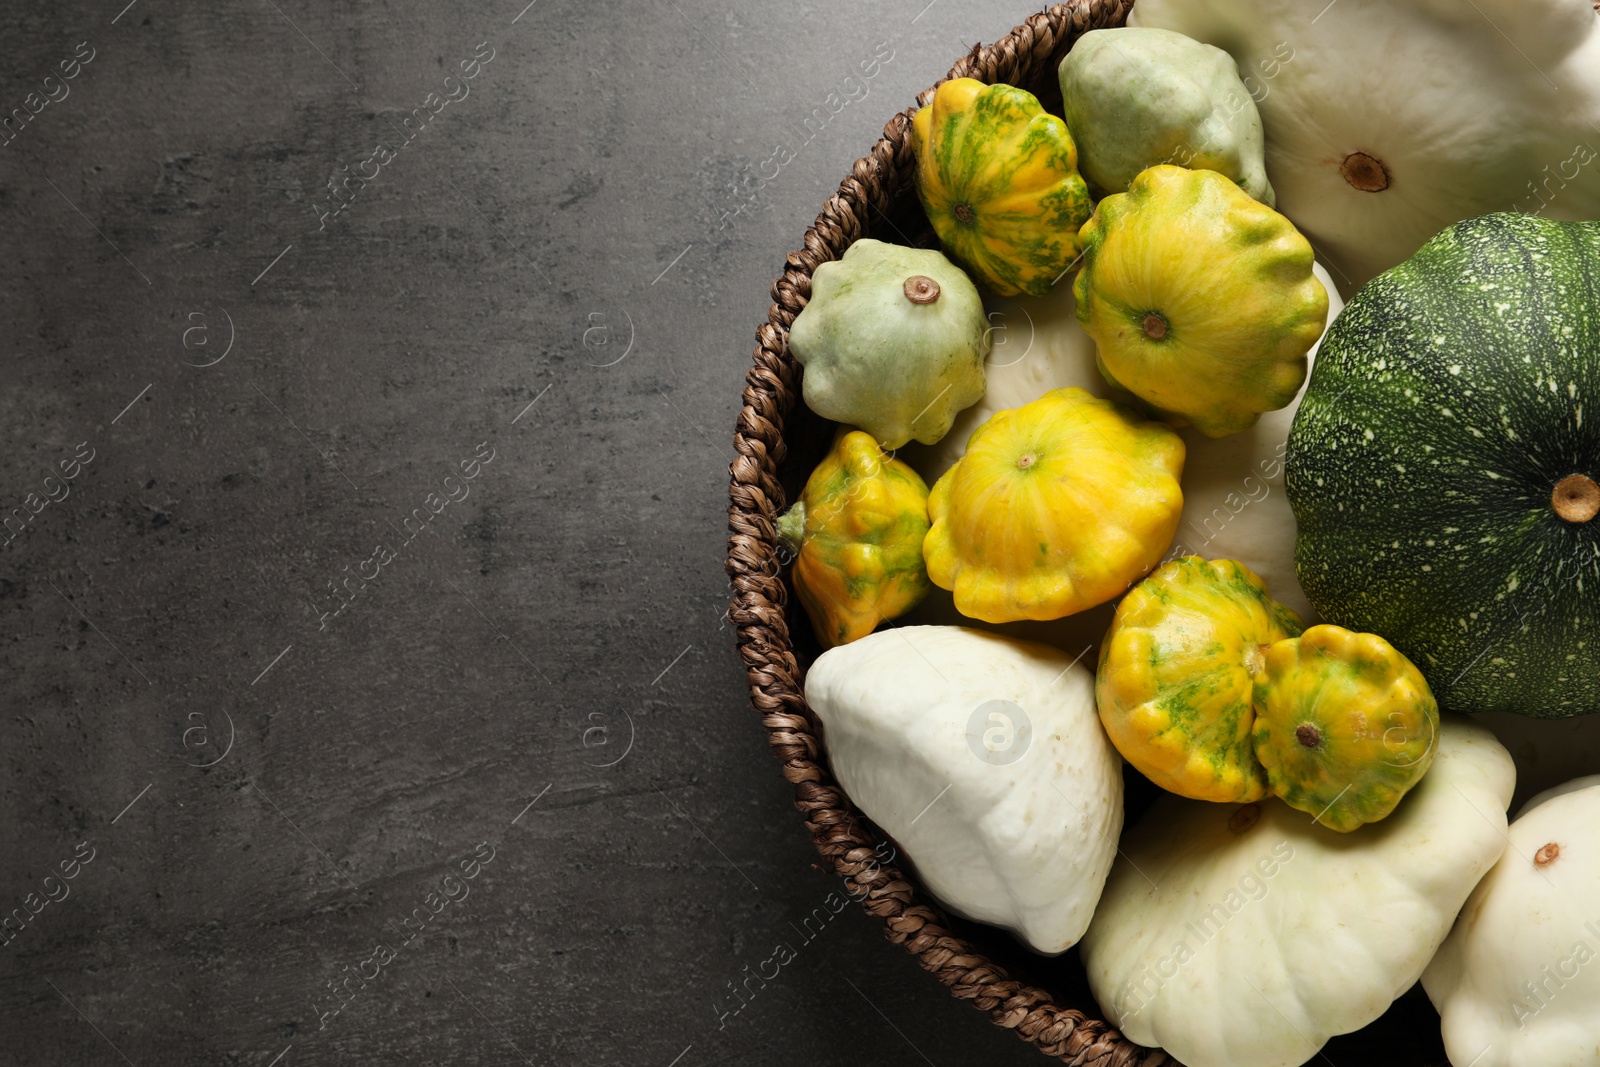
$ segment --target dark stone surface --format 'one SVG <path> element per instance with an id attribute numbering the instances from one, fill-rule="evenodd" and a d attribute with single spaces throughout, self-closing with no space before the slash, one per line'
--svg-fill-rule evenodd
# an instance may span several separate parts
<path id="1" fill-rule="evenodd" d="M 0 745 L 0 888 L 7 911 L 47 890 L 71 894 L 34 915 L 0 958 L 0 1064 L 389 1064 L 1044 1063 L 936 985 L 852 906 L 804 944 L 792 928 L 839 886 L 821 872 L 745 694 L 723 613 L 726 470 L 739 391 L 769 282 L 827 195 L 885 122 L 970 45 L 1006 31 L 1027 7 L 919 0 L 833 5 L 665 0 L 620 8 L 540 0 L 468 5 L 112 2 L 4 6 L 4 110 L 62 91 L 0 149 L 5 355 L 0 507 L 28 523 L 0 552 L 5 713 Z M 466 860 L 476 873 L 409 944 L 399 923 Z M 739 1014 L 730 988 L 785 940 L 799 953 Z M 494 57 L 435 115 L 424 103 L 482 42 Z M 794 153 L 750 202 L 729 188 L 782 147 Z M 327 182 L 377 171 L 334 218 Z M 338 614 L 331 583 L 378 571 Z M 882 41 L 893 54 L 867 82 L 846 82 Z M 492 457 L 470 482 L 444 479 L 479 450 Z M 75 78 L 45 83 L 84 41 Z M 363 971 L 342 1011 L 329 987 Z M 829 114 L 830 92 L 860 96 Z"/>

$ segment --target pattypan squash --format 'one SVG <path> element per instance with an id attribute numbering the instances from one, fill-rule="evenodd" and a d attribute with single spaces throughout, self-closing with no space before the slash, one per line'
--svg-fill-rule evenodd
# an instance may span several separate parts
<path id="1" fill-rule="evenodd" d="M 1521 1067 L 1532 1064 L 1571 1065 L 1594 1063 L 1600 1040 L 1600 887 L 1600 776 L 1588 776 L 1536 795 L 1511 824 L 1505 854 L 1471 894 L 1455 927 L 1422 976 L 1422 984 L 1440 1014 L 1445 1048 L 1451 1063 L 1461 1067 Z"/>
<path id="2" fill-rule="evenodd" d="M 799 500 L 778 521 L 780 540 L 794 554 L 793 583 L 824 648 L 853 641 L 871 633 L 880 621 L 896 618 L 912 608 L 930 588 L 922 556 L 922 543 L 928 529 L 926 484 L 908 465 L 885 454 L 868 433 L 855 430 L 840 433 L 832 449 L 811 474 Z"/>
<path id="3" fill-rule="evenodd" d="M 1382 1015 L 1421 975 L 1474 887 L 1506 848 L 1505 806 L 1514 787 L 1514 765 L 1504 748 L 1482 727 L 1454 718 L 1443 723 L 1433 768 L 1389 818 L 1346 834 L 1335 833 L 1272 797 L 1239 807 L 1162 796 L 1126 837 L 1081 950 L 1092 990 L 1108 1021 L 1135 1043 L 1162 1048 L 1189 1067 L 1291 1067 L 1307 1062 L 1330 1037 L 1359 1029 Z"/>
<path id="4" fill-rule="evenodd" d="M 1232 57 L 1222 50 L 1171 31 L 1136 27 L 1096 29 L 1078 38 L 1058 68 L 1064 116 L 1081 152 L 1083 174 L 1104 192 L 1123 192 L 1142 170 L 1163 163 L 1218 172 L 1238 183 L 1249 195 L 1270 207 L 1276 202 L 1264 168 L 1262 126 L 1254 98 L 1241 81 Z"/>
<path id="5" fill-rule="evenodd" d="M 1300 390 L 1306 378 L 1308 352 L 1324 331 L 1329 303 L 1327 293 L 1312 271 L 1314 250 L 1288 219 L 1248 196 L 1234 182 L 1213 171 L 1158 165 L 1138 174 L 1126 192 L 1104 198 L 1082 231 L 1084 262 L 1075 283 L 1078 316 L 1097 345 L 1100 369 L 1110 382 L 1132 392 L 1178 424 L 1191 424 L 1210 437 L 1224 436 L 1250 427 L 1262 412 L 1286 406 Z"/>
<path id="6" fill-rule="evenodd" d="M 942 82 L 930 103 L 912 117 L 912 142 L 917 159 L 917 189 L 927 216 L 945 247 L 988 288 L 1001 295 L 1046 294 L 1079 255 L 1078 230 L 1093 208 L 1085 183 L 1077 169 L 1077 150 L 1064 121 L 1045 112 L 1033 94 L 1006 84 L 987 85 L 967 77 Z"/>
<path id="7" fill-rule="evenodd" d="M 970 436 L 965 455 L 936 482 L 929 497 L 931 528 L 923 546 L 929 575 L 934 584 L 953 591 L 959 612 L 989 622 L 1060 618 L 1116 597 L 1159 562 L 1175 531 L 1182 504 L 1183 441 L 1171 429 L 1075 388 L 1056 390 L 1021 408 L 999 412 Z"/>
<path id="8" fill-rule="evenodd" d="M 1188 798 L 1220 802 L 1248 802 L 1267 795 L 1267 779 L 1253 751 L 1254 679 L 1262 668 L 1268 647 L 1300 633 L 1300 622 L 1293 612 L 1271 599 L 1258 576 L 1236 562 L 1188 556 L 1165 563 L 1122 599 L 1102 647 L 1097 676 L 1099 718 L 1124 759 L 1160 787 Z"/>
<path id="9" fill-rule="evenodd" d="M 1284 408 L 1264 414 L 1251 428 L 1223 438 L 1210 438 L 1190 427 L 1180 431 L 1187 449 L 1182 478 L 1183 512 L 1169 558 L 1192 554 L 1237 561 L 1259 576 L 1277 600 L 1309 624 L 1317 618 L 1299 584 L 1295 567 L 1296 525 L 1283 488 L 1288 433 L 1301 399 L 1299 395 Z M 970 433 L 1000 410 L 1022 406 L 1057 388 L 1078 387 L 1102 398 L 1132 403 L 1131 395 L 1110 386 L 1096 368 L 1094 343 L 1079 324 L 1070 288 L 1063 286 L 1047 297 L 986 298 L 993 347 L 985 363 L 986 393 L 978 403 L 960 412 L 949 434 L 932 446 L 910 445 L 900 454 L 931 485 L 963 455 Z M 1089 610 L 1014 634 L 1076 651 L 1099 643 L 1111 620 L 1111 608 Z M 945 591 L 935 590 L 914 613 L 918 621 L 964 624 Z M 1330 323 L 1344 306 L 1336 287 L 1319 263 L 1313 270 L 1330 295 Z M 1575 771 L 1548 780 L 1570 779 Z M 1307 357 L 1314 361 L 1317 345 Z"/>
<path id="10" fill-rule="evenodd" d="M 820 416 L 866 430 L 886 449 L 895 450 L 912 439 L 931 444 L 946 435 L 958 411 L 976 402 L 984 392 L 983 362 L 989 350 L 989 333 L 980 296 L 968 277 L 938 251 L 906 248 L 864 238 L 854 242 L 841 259 L 819 265 L 813 273 L 811 298 L 790 327 L 789 350 L 805 368 L 802 384 L 805 403 Z"/>
<path id="11" fill-rule="evenodd" d="M 1448 224 L 1494 211 L 1514 210 L 1568 220 L 1600 218 L 1600 18 L 1589 0 L 1389 0 L 1383 3 L 1336 3 L 1308 12 L 1305 0 L 1139 0 L 1128 23 L 1173 30 L 1230 51 L 1256 98 L 1265 129 L 1267 169 L 1282 209 L 1315 242 L 1347 294 L 1406 258 Z"/>
<path id="12" fill-rule="evenodd" d="M 1431 766 L 1439 727 L 1439 708 L 1420 670 L 1381 637 L 1320 624 L 1295 637 L 1279 641 L 1266 651 L 1264 668 L 1255 685 L 1254 750 L 1274 794 L 1324 826 L 1344 833 L 1385 818 Z"/>
<path id="13" fill-rule="evenodd" d="M 887 630 L 825 652 L 811 665 L 805 684 L 805 699 L 822 723 L 828 760 L 834 776 L 859 809 L 898 844 L 930 892 L 955 914 L 1009 929 L 1036 952 L 1055 955 L 1074 945 L 1088 925 L 1114 857 L 1122 820 L 1121 764 L 1095 718 L 1090 672 L 1061 650 L 959 627 L 919 626 Z"/>

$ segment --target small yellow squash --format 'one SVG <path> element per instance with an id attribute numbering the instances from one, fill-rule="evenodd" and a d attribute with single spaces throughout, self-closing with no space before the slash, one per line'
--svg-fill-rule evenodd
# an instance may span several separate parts
<path id="1" fill-rule="evenodd" d="M 1387 817 L 1430 767 L 1435 751 L 1440 724 L 1439 708 L 1420 670 L 1383 638 L 1331 625 L 1316 625 L 1297 637 L 1275 643 L 1266 653 L 1264 671 L 1256 680 L 1255 750 L 1272 792 L 1322 825 L 1345 833 Z"/>
<path id="2" fill-rule="evenodd" d="M 1328 310 L 1328 293 L 1313 275 L 1313 248 L 1287 218 L 1248 195 L 1218 172 L 1159 165 L 1139 173 L 1126 192 L 1104 198 L 1081 232 L 1084 262 L 1075 282 L 1078 317 L 1097 345 L 1099 368 L 1109 383 L 1132 392 L 1177 425 L 1192 424 L 1207 436 L 1220 437 L 1249 428 L 1263 412 L 1284 407 L 1295 397 L 1307 374 L 1307 354 L 1323 332 Z"/>
<path id="3" fill-rule="evenodd" d="M 1302 624 L 1293 611 L 1271 599 L 1259 577 L 1238 562 L 1186 556 L 1167 562 L 1123 598 L 1103 645 L 1097 675 L 1097 707 L 1103 724 L 1116 747 L 1130 764 L 1160 787 L 1191 799 L 1240 803 L 1259 800 L 1267 793 L 1267 778 L 1253 751 L 1253 680 L 1262 667 L 1269 646 L 1300 633 Z"/>
<path id="4" fill-rule="evenodd" d="M 968 77 L 943 82 L 931 103 L 913 116 L 912 141 L 917 158 L 918 193 L 929 219 L 949 253 L 993 292 L 1005 296 L 1046 294 L 1080 254 L 1078 231 L 1093 208 L 1085 182 L 1078 172 L 1076 146 L 1063 120 L 1045 112 L 1033 94 L 1006 84 L 986 85 Z"/>
<path id="5" fill-rule="evenodd" d="M 910 466 L 885 454 L 870 435 L 857 429 L 839 433 L 832 449 L 812 473 L 799 500 L 778 520 L 779 541 L 794 556 L 793 583 L 821 644 L 827 649 L 870 635 L 878 623 L 909 611 L 930 589 L 922 555 L 922 542 L 929 529 L 926 485 Z"/>
<path id="6" fill-rule="evenodd" d="M 1183 501 L 1179 483 L 1185 454 L 1184 442 L 1173 430 L 1078 388 L 1057 389 L 1019 408 L 998 412 L 971 434 L 964 456 L 937 481 L 929 497 L 930 529 L 924 547 L 929 576 L 936 585 L 953 591 L 956 608 L 965 615 L 988 622 L 1056 619 L 1111 600 L 1158 563 L 1175 533 Z"/>

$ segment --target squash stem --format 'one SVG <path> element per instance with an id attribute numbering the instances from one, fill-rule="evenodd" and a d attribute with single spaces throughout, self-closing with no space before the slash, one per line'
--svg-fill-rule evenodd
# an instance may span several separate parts
<path id="1" fill-rule="evenodd" d="M 780 543 L 797 555 L 804 541 L 806 511 L 804 501 L 797 502 L 777 520 L 777 531 Z"/>
<path id="2" fill-rule="evenodd" d="M 1564 521 L 1576 524 L 1589 522 L 1600 512 L 1600 485 L 1584 474 L 1573 474 L 1562 479 L 1553 489 L 1551 501 L 1553 510 Z"/>
<path id="3" fill-rule="evenodd" d="M 1391 179 L 1386 166 L 1381 160 L 1365 152 L 1357 151 L 1348 155 L 1341 163 L 1341 174 L 1349 185 L 1358 191 L 1373 192 L 1383 191 L 1389 187 Z"/>

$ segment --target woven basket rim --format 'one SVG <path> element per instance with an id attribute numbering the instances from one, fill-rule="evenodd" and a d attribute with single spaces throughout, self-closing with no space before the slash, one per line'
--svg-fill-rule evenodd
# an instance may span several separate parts
<path id="1" fill-rule="evenodd" d="M 945 914 L 903 870 L 879 856 L 862 816 L 831 777 L 803 691 L 803 674 L 792 648 L 785 613 L 788 597 L 777 555 L 776 518 L 787 503 L 778 476 L 787 455 L 785 423 L 798 402 L 800 369 L 787 350 L 788 328 L 809 297 L 811 274 L 818 264 L 839 258 L 853 241 L 871 232 L 874 213 L 881 220 L 891 202 L 909 189 L 914 165 L 909 135 L 914 106 L 893 116 L 868 154 L 857 161 L 806 233 L 802 248 L 788 254 L 783 274 L 773 282 L 767 321 L 760 326 L 734 438 L 736 458 L 730 467 L 729 548 L 726 565 L 733 587 L 729 615 L 746 668 L 749 691 L 818 851 L 866 910 L 883 921 L 887 938 L 905 948 L 957 998 L 966 1000 L 1046 1054 L 1072 1064 L 1117 1067 L 1174 1063 L 1164 1052 L 1134 1044 L 1104 1021 L 1057 1002 L 1048 991 L 1019 983 L 975 945 L 950 932 Z M 939 82 L 917 95 L 917 106 L 927 105 L 938 83 L 960 76 L 1019 85 L 1059 58 L 1078 36 L 1094 28 L 1122 25 L 1132 0 L 1073 0 L 1032 16 L 989 46 L 976 46 Z"/>

